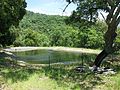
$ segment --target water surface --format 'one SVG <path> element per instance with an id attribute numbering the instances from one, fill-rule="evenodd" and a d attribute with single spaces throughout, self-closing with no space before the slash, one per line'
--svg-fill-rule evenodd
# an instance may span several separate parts
<path id="1" fill-rule="evenodd" d="M 46 50 L 32 50 L 32 51 L 16 52 L 13 53 L 16 54 L 19 60 L 22 60 L 30 63 L 37 64 L 42 64 L 57 63 L 64 63 L 68 64 L 67 63 L 79 62 L 83 63 L 81 62 L 90 62 L 94 61 L 94 60 L 96 56 L 97 55 L 91 54 L 86 54 L 75 52 L 77 53 L 73 52 L 58 51 Z"/>

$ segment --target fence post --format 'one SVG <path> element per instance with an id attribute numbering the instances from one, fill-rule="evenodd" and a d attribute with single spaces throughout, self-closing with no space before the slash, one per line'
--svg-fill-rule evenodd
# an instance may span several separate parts
<path id="1" fill-rule="evenodd" d="M 49 69 L 50 67 L 50 62 L 51 64 L 50 59 L 50 55 L 48 59 L 49 59 Z"/>
<path id="2" fill-rule="evenodd" d="M 81 65 L 82 63 L 82 68 L 84 64 L 83 61 L 83 52 L 81 57 L 82 61 Z"/>

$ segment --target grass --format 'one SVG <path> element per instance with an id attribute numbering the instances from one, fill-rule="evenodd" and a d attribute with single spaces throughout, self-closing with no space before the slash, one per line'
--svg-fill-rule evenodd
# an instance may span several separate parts
<path id="1" fill-rule="evenodd" d="M 9 85 L 9 88 L 11 88 L 11 90 L 55 90 L 57 87 L 58 90 L 62 90 L 63 87 L 59 87 L 55 80 L 53 80 L 43 75 L 35 74 L 33 74 L 28 80 L 21 82 L 17 82 Z"/>
<path id="2" fill-rule="evenodd" d="M 68 65 L 52 65 L 51 67 L 47 66 L 30 65 L 26 67 L 16 67 L 8 66 L 8 67 L 1 65 L 0 68 L 0 88 L 4 88 L 1 90 L 120 90 L 120 66 L 118 62 L 116 63 L 112 63 L 111 67 L 116 68 L 114 69 L 118 72 L 116 73 L 118 74 L 112 75 L 96 74 L 87 70 L 87 71 L 83 73 L 79 73 L 74 70 L 75 67 L 79 65 L 77 64 L 72 65 L 74 64 Z"/>
<path id="3" fill-rule="evenodd" d="M 110 76 L 104 77 L 104 84 L 98 85 L 96 86 L 95 90 L 104 90 L 102 89 L 107 90 L 120 90 L 120 73 L 117 74 L 113 76 Z"/>
<path id="4" fill-rule="evenodd" d="M 19 68 L 15 69 L 11 68 L 12 69 L 8 68 L 3 68 L 1 74 L 2 72 L 2 78 L 3 76 L 5 83 L 6 81 L 6 85 L 5 89 L 14 90 L 73 90 L 70 88 L 73 88 L 73 83 L 71 82 L 63 82 L 65 81 L 61 79 L 63 78 L 66 78 L 66 76 L 64 77 L 62 75 L 63 73 L 66 74 L 65 71 L 62 71 L 61 73 L 62 67 L 61 69 L 59 68 L 55 68 L 41 67 L 43 68 L 39 67 L 40 68 L 42 69 L 36 69 L 32 68 L 28 67 L 30 68 L 23 68 L 17 69 Z M 78 89 L 73 89 L 76 90 Z"/>

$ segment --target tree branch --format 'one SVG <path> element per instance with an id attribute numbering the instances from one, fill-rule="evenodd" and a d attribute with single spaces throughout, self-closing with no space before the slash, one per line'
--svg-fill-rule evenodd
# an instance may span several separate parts
<path id="1" fill-rule="evenodd" d="M 107 0 L 108 4 L 111 6 L 115 5 L 113 4 L 113 0 Z"/>
<path id="2" fill-rule="evenodd" d="M 104 20 L 105 20 L 105 19 L 104 15 L 100 12 L 100 13 L 102 16 Z"/>
<path id="3" fill-rule="evenodd" d="M 119 25 L 117 24 L 118 22 L 116 21 L 119 21 L 120 7 L 120 4 L 117 8 L 117 9 L 114 15 L 113 16 L 113 20 L 112 18 L 111 24 L 114 24 Z"/>
<path id="4" fill-rule="evenodd" d="M 70 2 L 69 2 L 64 9 L 63 12 L 65 12 L 66 8 L 72 3 Z"/>
<path id="5" fill-rule="evenodd" d="M 116 23 L 117 27 L 120 22 L 120 15 L 117 19 Z"/>
<path id="6" fill-rule="evenodd" d="M 113 17 L 113 19 L 117 19 L 117 18 L 120 13 L 120 5 L 119 5 Z"/>
<path id="7" fill-rule="evenodd" d="M 108 4 L 110 5 L 111 8 L 111 10 L 109 11 L 109 14 L 107 15 L 106 22 L 107 24 L 111 23 L 113 21 L 114 22 L 118 15 L 118 12 L 120 12 L 119 9 L 120 8 L 119 2 L 116 2 L 116 4 L 113 2 L 113 0 L 107 0 Z M 117 8 L 117 10 L 115 10 Z M 114 14 L 114 12 L 116 13 Z M 114 17 L 113 14 L 114 14 Z M 113 20 L 113 19 L 115 19 Z M 117 7 L 118 7 L 118 8 Z M 116 11 L 116 12 L 115 11 Z M 112 20 L 112 21 L 111 21 Z"/>
<path id="8" fill-rule="evenodd" d="M 116 7 L 114 6 L 115 7 L 111 7 L 111 9 L 108 15 L 107 14 L 106 23 L 109 24 L 110 23 L 113 16 L 114 10 L 115 12 Z"/>

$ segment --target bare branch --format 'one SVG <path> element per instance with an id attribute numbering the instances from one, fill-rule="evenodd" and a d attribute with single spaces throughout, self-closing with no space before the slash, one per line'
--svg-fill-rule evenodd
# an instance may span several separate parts
<path id="1" fill-rule="evenodd" d="M 120 22 L 120 15 L 117 19 L 116 23 L 117 27 Z"/>
<path id="2" fill-rule="evenodd" d="M 117 9 L 113 17 L 113 19 L 117 19 L 117 18 L 120 13 L 120 4 L 117 8 Z"/>
<path id="3" fill-rule="evenodd" d="M 72 3 L 70 2 L 69 2 L 64 9 L 63 12 L 65 12 L 66 8 Z"/>
<path id="4" fill-rule="evenodd" d="M 104 20 L 105 20 L 105 19 L 104 15 L 100 12 L 100 13 Z"/>
<path id="5" fill-rule="evenodd" d="M 109 11 L 109 14 L 107 15 L 106 22 L 108 24 L 111 23 L 112 21 L 114 22 L 118 15 L 118 12 L 120 12 L 119 9 L 118 9 L 120 6 L 119 3 L 116 3 L 116 5 L 115 6 L 113 0 L 107 0 L 108 4 L 110 5 L 111 8 L 111 10 Z M 116 11 L 116 14 L 113 13 Z M 117 8 L 117 11 L 116 8 Z M 113 16 L 113 15 L 115 15 Z M 117 8 L 118 7 L 118 8 Z"/>
<path id="6" fill-rule="evenodd" d="M 113 16 L 113 20 L 112 18 L 111 24 L 116 24 L 116 26 L 119 22 L 118 23 L 119 19 L 120 9 L 120 4 L 117 8 L 117 9 L 114 15 Z"/>

